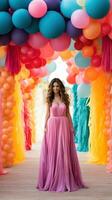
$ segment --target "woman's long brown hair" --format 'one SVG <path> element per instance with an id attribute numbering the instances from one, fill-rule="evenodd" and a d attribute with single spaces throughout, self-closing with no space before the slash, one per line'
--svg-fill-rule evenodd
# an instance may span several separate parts
<path id="1" fill-rule="evenodd" d="M 55 82 L 58 83 L 60 90 L 60 95 L 62 102 L 64 102 L 67 108 L 68 111 L 69 108 L 70 100 L 69 96 L 66 91 L 65 88 L 65 87 L 61 80 L 57 78 L 54 78 L 50 83 L 48 87 L 48 91 L 46 100 L 50 107 L 52 103 L 54 98 L 53 85 Z"/>

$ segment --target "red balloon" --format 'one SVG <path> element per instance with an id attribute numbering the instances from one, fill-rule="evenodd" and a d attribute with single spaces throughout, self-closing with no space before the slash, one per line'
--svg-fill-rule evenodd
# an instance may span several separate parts
<path id="1" fill-rule="evenodd" d="M 44 58 L 41 58 L 41 66 L 47 65 L 45 64 L 47 63 L 46 60 Z"/>
<path id="2" fill-rule="evenodd" d="M 36 58 L 38 59 L 34 59 L 32 63 L 33 64 L 35 68 L 40 68 L 42 65 L 41 58 Z"/>
<path id="3" fill-rule="evenodd" d="M 76 40 L 76 42 L 74 44 L 74 48 L 78 50 L 81 50 L 82 49 L 84 45 L 80 40 Z"/>
<path id="4" fill-rule="evenodd" d="M 101 25 L 101 36 L 104 37 L 110 33 L 111 29 L 111 28 L 110 24 L 106 23 L 105 23 Z"/>
<path id="5" fill-rule="evenodd" d="M 101 63 L 101 56 L 99 55 L 94 55 L 92 58 L 91 62 L 92 66 L 99 67 L 100 67 Z"/>
<path id="6" fill-rule="evenodd" d="M 20 59 L 22 63 L 26 64 L 30 62 L 30 59 L 26 56 L 21 56 Z"/>
<path id="7" fill-rule="evenodd" d="M 88 45 L 89 46 L 90 44 L 91 46 L 93 41 L 86 38 L 85 36 L 81 35 L 79 39 L 80 39 L 80 40 L 84 45 Z"/>
<path id="8" fill-rule="evenodd" d="M 30 63 L 26 64 L 25 63 L 25 67 L 28 69 L 33 69 L 34 67 L 34 65 Z"/>

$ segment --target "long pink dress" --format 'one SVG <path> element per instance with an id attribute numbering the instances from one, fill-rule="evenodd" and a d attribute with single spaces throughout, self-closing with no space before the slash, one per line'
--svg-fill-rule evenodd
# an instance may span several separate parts
<path id="1" fill-rule="evenodd" d="M 81 175 L 79 164 L 76 151 L 74 142 L 73 141 L 73 133 L 71 130 L 70 124 L 68 119 L 66 116 L 66 104 L 62 103 L 58 105 L 57 103 L 53 103 L 51 107 L 50 108 L 50 118 L 48 119 L 47 128 L 47 133 L 45 133 L 43 140 L 40 158 L 38 177 L 37 189 L 41 190 L 42 191 L 54 191 L 58 192 L 71 191 L 75 191 L 81 188 L 84 188 L 85 186 L 82 180 Z"/>

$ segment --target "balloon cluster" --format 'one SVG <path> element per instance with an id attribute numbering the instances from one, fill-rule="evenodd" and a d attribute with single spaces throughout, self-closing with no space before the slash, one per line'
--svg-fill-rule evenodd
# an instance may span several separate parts
<path id="1" fill-rule="evenodd" d="M 55 51 L 64 51 L 68 49 L 71 42 L 71 38 L 74 42 L 74 49 L 79 50 L 79 51 L 74 58 L 77 67 L 81 68 L 81 71 L 89 66 L 90 66 L 89 73 L 88 70 L 84 76 L 84 82 L 92 81 L 97 77 L 95 69 L 100 67 L 102 63 L 101 48 L 101 39 L 108 36 L 111 41 L 112 37 L 111 21 L 112 17 L 112 0 L 99 0 L 97 3 L 97 0 L 68 0 L 27 0 L 6 0 L 0 2 L 0 45 L 14 45 L 21 46 L 21 61 L 25 64 L 28 69 L 37 68 L 44 66 L 46 64 L 46 60 L 53 57 Z M 50 55 L 46 54 L 48 49 L 50 49 Z M 91 78 L 91 73 L 94 75 Z"/>
<path id="2" fill-rule="evenodd" d="M 9 74 L 6 70 L 2 69 L 1 68 L 0 75 L 0 88 L 2 95 L 2 111 L 1 109 L 2 115 L 2 133 L 1 142 L 2 154 L 3 166 L 8 167 L 12 166 L 13 165 L 14 157 L 13 140 L 12 135 L 14 123 L 13 125 L 13 119 L 14 115 L 13 110 L 11 113 L 11 111 L 13 108 L 15 103 L 13 95 L 14 85 L 14 77 Z"/>

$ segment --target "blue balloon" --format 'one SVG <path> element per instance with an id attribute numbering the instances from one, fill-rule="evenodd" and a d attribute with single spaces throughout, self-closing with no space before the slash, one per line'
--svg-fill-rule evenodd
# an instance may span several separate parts
<path id="1" fill-rule="evenodd" d="M 21 45 L 27 42 L 28 38 L 28 32 L 27 34 L 24 30 L 20 29 L 14 29 L 11 34 L 11 38 L 14 43 L 18 45 Z"/>
<path id="2" fill-rule="evenodd" d="M 25 31 L 31 34 L 33 34 L 37 32 L 39 32 L 39 21 L 36 19 L 32 19 L 32 21 L 31 25 L 27 28 L 26 27 Z"/>
<path id="3" fill-rule="evenodd" d="M 6 57 L 2 57 L 4 58 L 0 58 L 0 67 L 4 67 L 5 65 Z"/>
<path id="4" fill-rule="evenodd" d="M 70 18 L 73 12 L 78 9 L 81 9 L 81 6 L 78 5 L 76 1 L 77 0 L 62 0 L 61 3 L 60 9 L 61 9 L 62 14 L 66 17 Z"/>
<path id="5" fill-rule="evenodd" d="M 60 4 L 61 1 L 59 0 L 44 0 L 46 3 L 49 10 L 57 10 L 55 9 L 59 8 Z"/>
<path id="6" fill-rule="evenodd" d="M 48 73 L 51 73 L 55 71 L 56 69 L 56 63 L 54 62 L 52 62 L 46 66 Z"/>
<path id="7" fill-rule="evenodd" d="M 77 54 L 74 59 L 77 66 L 81 68 L 85 68 L 89 66 L 91 61 L 91 60 L 92 59 L 83 57 L 82 52 L 81 52 L 77 53 Z"/>
<path id="8" fill-rule="evenodd" d="M 73 37 L 71 38 L 75 39 L 81 35 L 82 33 L 82 29 L 79 29 L 73 26 L 71 22 L 71 21 L 70 19 L 67 23 L 67 28 L 66 32 L 69 33 L 67 34 L 71 36 L 69 37 Z"/>
<path id="9" fill-rule="evenodd" d="M 78 97 L 82 98 L 86 98 L 90 96 L 91 88 L 92 87 L 88 84 L 80 84 L 77 89 L 77 93 Z"/>
<path id="10" fill-rule="evenodd" d="M 32 18 L 29 13 L 26 9 L 19 9 L 15 11 L 12 16 L 12 21 L 16 28 L 20 28 L 21 29 L 26 28 L 31 25 L 32 21 Z"/>
<path id="11" fill-rule="evenodd" d="M 33 0 L 9 0 L 10 7 L 14 10 L 16 10 L 22 8 L 28 8 L 29 3 Z"/>
<path id="12" fill-rule="evenodd" d="M 62 15 L 55 11 L 48 11 L 46 15 L 42 18 L 40 20 L 39 25 L 39 29 L 42 34 L 47 38 L 55 38 L 60 36 L 65 30 L 65 24 L 64 17 Z"/>
<path id="13" fill-rule="evenodd" d="M 0 34 L 2 35 L 6 34 L 12 30 L 13 26 L 12 22 L 12 18 L 10 14 L 7 12 L 1 11 L 0 14 Z"/>
<path id="14" fill-rule="evenodd" d="M 4 11 L 8 9 L 9 7 L 9 0 L 1 0 L 0 3 L 0 11 Z"/>
<path id="15" fill-rule="evenodd" d="M 108 13 L 110 8 L 110 1 L 108 0 L 87 0 L 86 3 L 85 7 L 86 9 L 87 14 L 91 17 L 97 19 L 98 19 L 105 17 Z"/>

